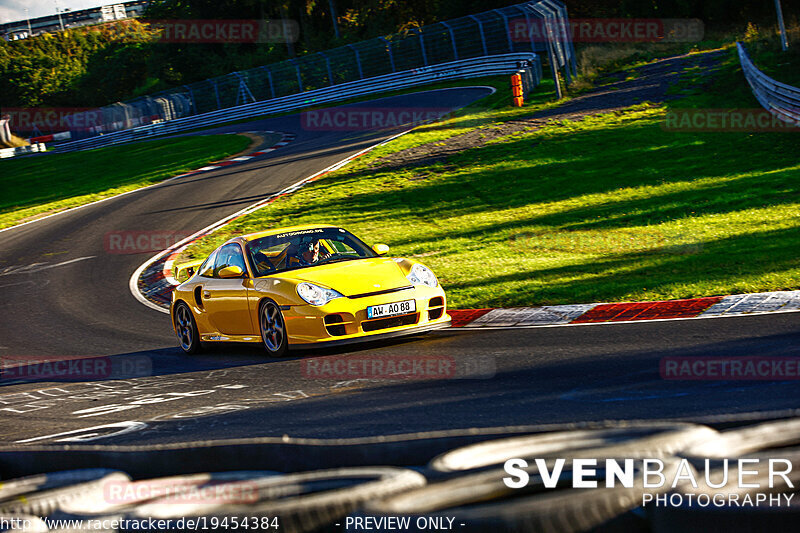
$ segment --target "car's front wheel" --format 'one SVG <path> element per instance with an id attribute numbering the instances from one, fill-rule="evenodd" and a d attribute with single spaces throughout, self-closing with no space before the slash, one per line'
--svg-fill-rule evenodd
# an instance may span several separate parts
<path id="1" fill-rule="evenodd" d="M 188 305 L 182 301 L 176 304 L 174 312 L 175 332 L 181 348 L 186 354 L 193 354 L 198 352 L 201 348 L 198 329 L 192 313 Z"/>
<path id="2" fill-rule="evenodd" d="M 288 342 L 286 332 L 285 322 L 279 307 L 276 303 L 270 300 L 266 300 L 260 307 L 259 317 L 260 329 L 262 338 L 264 345 L 270 356 L 275 357 L 281 357 L 285 355 L 288 350 Z"/>

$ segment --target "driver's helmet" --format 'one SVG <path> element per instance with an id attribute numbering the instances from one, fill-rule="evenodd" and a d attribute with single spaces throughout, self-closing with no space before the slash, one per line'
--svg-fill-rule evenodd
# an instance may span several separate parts
<path id="1" fill-rule="evenodd" d="M 306 252 L 313 252 L 315 244 L 318 240 L 311 238 L 304 238 L 300 243 L 298 247 L 297 253 L 297 257 L 302 257 L 302 254 Z"/>

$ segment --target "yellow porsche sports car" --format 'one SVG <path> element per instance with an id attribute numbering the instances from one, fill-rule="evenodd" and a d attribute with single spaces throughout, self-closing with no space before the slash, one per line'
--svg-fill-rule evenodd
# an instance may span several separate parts
<path id="1" fill-rule="evenodd" d="M 291 348 L 312 348 L 412 334 L 449 326 L 450 318 L 446 312 L 445 294 L 433 272 L 423 265 L 410 259 L 384 257 L 390 247 L 378 243 L 371 248 L 346 230 L 332 226 L 312 226 L 308 225 L 265 231 L 231 239 L 208 256 L 198 267 L 197 263 L 178 266 L 178 280 L 188 272 L 191 276 L 174 290 L 171 307 L 173 325 L 181 347 L 187 353 L 194 353 L 207 341 L 262 342 L 271 356 L 282 356 Z"/>

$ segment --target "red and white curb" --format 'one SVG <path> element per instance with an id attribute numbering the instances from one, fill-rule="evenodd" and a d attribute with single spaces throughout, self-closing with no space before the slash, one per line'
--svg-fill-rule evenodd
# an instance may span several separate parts
<path id="1" fill-rule="evenodd" d="M 800 290 L 731 295 L 677 300 L 642 302 L 579 304 L 536 307 L 453 310 L 447 311 L 453 319 L 453 327 L 472 328 L 535 327 L 662 320 L 674 320 L 698 318 L 712 318 L 781 312 L 800 312 Z"/>
<path id="2" fill-rule="evenodd" d="M 176 178 L 182 178 L 195 175 L 200 173 L 214 170 L 243 163 L 268 154 L 279 148 L 287 145 L 295 139 L 295 134 L 272 131 L 252 131 L 248 132 L 232 132 L 231 134 L 251 133 L 254 134 L 276 134 L 281 135 L 281 140 L 272 146 L 263 150 L 252 152 L 247 155 L 237 157 L 217 162 L 207 166 L 202 167 L 193 171 L 176 176 Z"/>

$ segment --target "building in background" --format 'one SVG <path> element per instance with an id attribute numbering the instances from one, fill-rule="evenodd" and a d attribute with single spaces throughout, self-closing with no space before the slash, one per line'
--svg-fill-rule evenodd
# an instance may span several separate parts
<path id="1" fill-rule="evenodd" d="M 66 29 L 130 18 L 141 18 L 149 0 L 136 0 L 123 3 L 73 11 L 66 10 L 52 15 L 21 20 L 0 25 L 0 36 L 7 40 L 17 40 L 45 33 L 59 32 L 62 28 Z"/>

